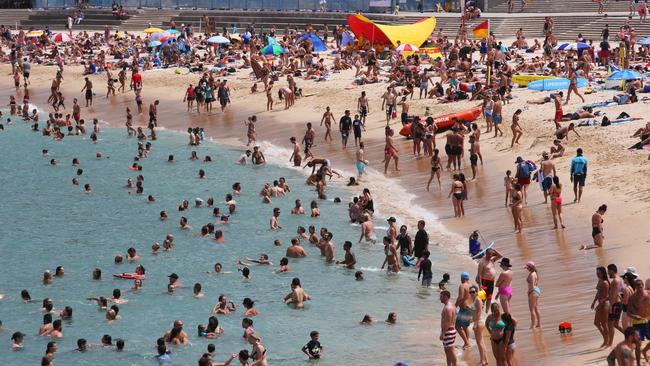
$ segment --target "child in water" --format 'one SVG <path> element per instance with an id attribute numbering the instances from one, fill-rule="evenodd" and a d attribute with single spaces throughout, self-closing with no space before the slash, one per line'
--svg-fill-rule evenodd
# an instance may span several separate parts
<path id="1" fill-rule="evenodd" d="M 320 359 L 324 351 L 324 347 L 320 344 L 319 339 L 319 331 L 311 331 L 310 336 L 311 340 L 304 346 L 302 348 L 302 352 L 308 356 L 309 360 L 316 359 Z"/>

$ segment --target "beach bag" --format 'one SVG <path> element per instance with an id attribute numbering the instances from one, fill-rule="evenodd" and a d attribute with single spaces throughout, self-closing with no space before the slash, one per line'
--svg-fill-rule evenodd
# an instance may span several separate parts
<path id="1" fill-rule="evenodd" d="M 611 122 L 609 120 L 607 116 L 604 116 L 601 123 L 601 126 L 607 126 L 611 125 Z"/>
<path id="2" fill-rule="evenodd" d="M 625 112 L 621 112 L 617 118 L 616 117 L 617 121 L 619 119 L 623 119 L 628 118 L 631 116 Z"/>

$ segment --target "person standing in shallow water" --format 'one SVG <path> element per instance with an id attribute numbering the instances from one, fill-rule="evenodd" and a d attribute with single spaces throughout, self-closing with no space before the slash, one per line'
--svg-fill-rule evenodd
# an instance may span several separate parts
<path id="1" fill-rule="evenodd" d="M 592 216 L 592 231 L 593 245 L 582 245 L 579 250 L 588 250 L 598 248 L 602 248 L 604 241 L 603 224 L 604 220 L 603 217 L 607 209 L 607 205 L 603 204 L 598 209 Z"/>
<path id="2" fill-rule="evenodd" d="M 456 319 L 456 312 L 454 304 L 450 300 L 451 295 L 450 292 L 445 290 L 440 293 L 440 302 L 444 305 L 441 314 L 441 329 L 439 338 L 443 345 L 446 359 L 446 366 L 457 366 L 457 361 L 455 351 L 455 345 L 456 331 L 455 327 Z"/>

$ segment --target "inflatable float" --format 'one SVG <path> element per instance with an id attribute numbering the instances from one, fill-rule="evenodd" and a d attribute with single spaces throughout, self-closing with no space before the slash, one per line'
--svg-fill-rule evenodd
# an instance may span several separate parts
<path id="1" fill-rule="evenodd" d="M 532 90 L 543 91 L 550 91 L 555 90 L 568 89 L 570 84 L 570 80 L 565 78 L 553 78 L 551 79 L 547 79 L 530 82 L 528 85 L 528 89 Z M 587 87 L 587 80 L 583 78 L 577 78 L 577 88 Z"/>
<path id="2" fill-rule="evenodd" d="M 520 86 L 527 86 L 529 83 L 540 80 L 551 79 L 556 78 L 555 76 L 545 75 L 523 74 L 525 75 L 514 75 L 512 78 L 512 82 Z"/>
<path id="3" fill-rule="evenodd" d="M 464 111 L 463 111 L 432 118 L 438 130 L 445 129 L 452 127 L 456 121 L 471 122 L 477 119 L 481 114 L 481 107 L 480 105 Z M 405 125 L 400 131 L 400 135 L 407 137 L 411 135 L 411 123 Z"/>
<path id="4" fill-rule="evenodd" d="M 118 274 L 113 274 L 113 276 L 117 278 L 128 279 L 139 279 L 141 280 L 145 278 L 145 276 L 134 273 L 122 273 Z"/>

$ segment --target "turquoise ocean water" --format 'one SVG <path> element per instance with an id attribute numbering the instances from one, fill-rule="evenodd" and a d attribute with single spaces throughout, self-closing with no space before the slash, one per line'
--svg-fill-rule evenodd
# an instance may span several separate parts
<path id="1" fill-rule="evenodd" d="M 153 152 L 143 161 L 144 195 L 129 194 L 126 184 L 127 178 L 135 179 L 138 173 L 127 170 L 136 154 L 137 140 L 121 129 L 103 129 L 99 144 L 92 144 L 89 137 L 67 137 L 61 142 L 31 131 L 28 124 L 18 123 L 0 132 L 0 279 L 0 292 L 6 295 L 0 303 L 0 316 L 5 328 L 0 334 L 0 360 L 2 365 L 32 365 L 39 362 L 49 338 L 37 336 L 42 319 L 39 303 L 22 304 L 19 291 L 27 288 L 34 299 L 53 298 L 57 315 L 65 306 L 73 307 L 73 318 L 63 322 L 63 339 L 59 339 L 55 365 L 154 365 L 155 341 L 170 329 L 175 318 L 183 320 L 192 345 L 172 349 L 173 365 L 195 365 L 209 342 L 216 345 L 215 361 L 224 361 L 230 354 L 250 347 L 241 337 L 242 299 L 250 296 L 261 314 L 254 318 L 254 327 L 261 336 L 271 365 L 300 365 L 309 363 L 299 349 L 309 340 L 309 331 L 318 330 L 326 353 L 318 365 L 392 365 L 394 361 L 409 361 L 409 365 L 432 365 L 443 359 L 437 339 L 438 324 L 418 320 L 440 310 L 437 291 L 418 288 L 416 273 L 407 271 L 393 277 L 377 270 L 384 260 L 383 247 L 358 244 L 359 228 L 348 223 L 347 205 L 352 193 L 334 185 L 328 186 L 328 198 L 340 196 L 344 202 L 319 201 L 322 218 L 289 215 L 295 199 L 301 199 L 306 210 L 316 195 L 299 171 L 271 164 L 261 167 L 234 165 L 242 151 L 208 142 L 198 147 L 188 147 L 186 135 L 163 131 L 153 143 Z M 290 260 L 291 273 L 275 274 L 275 269 L 298 225 L 324 227 L 333 232 L 337 258 L 343 258 L 342 241 L 350 240 L 367 280 L 357 283 L 352 272 L 324 262 L 316 248 L 304 242 L 309 258 Z M 242 196 L 236 197 L 238 210 L 227 225 L 215 224 L 226 236 L 225 244 L 199 235 L 200 226 L 214 221 L 211 208 L 192 208 L 181 213 L 176 209 L 183 199 L 215 197 L 215 204 L 225 210 L 224 198 L 234 182 L 242 182 Z M 237 313 L 218 316 L 225 333 L 213 341 L 197 337 L 197 324 L 206 323 L 219 294 L 225 294 L 238 305 Z M 136 264 L 115 265 L 112 260 L 117 253 L 125 256 L 128 247 L 136 248 L 147 271 L 142 292 L 128 293 L 133 281 L 112 278 L 111 273 L 133 272 Z M 120 306 L 121 319 L 109 324 L 95 303 L 84 299 L 90 296 L 110 296 L 114 288 L 119 288 L 129 303 Z M 293 310 L 282 302 L 293 277 L 300 277 L 305 290 L 313 297 L 304 310 Z M 126 341 L 124 354 L 109 348 L 96 347 L 83 354 L 74 351 L 78 337 L 97 344 L 104 333 Z M 265 206 L 258 194 L 264 184 L 284 176 L 293 191 Z M 266 252 L 276 266 L 252 266 L 252 280 L 243 281 L 235 263 L 236 258 L 255 257 Z M 163 242 L 167 233 L 175 235 L 174 251 L 151 255 L 151 243 Z M 177 272 L 184 287 L 173 296 L 165 294 L 168 274 Z M 67 274 L 46 286 L 41 282 L 43 272 L 64 265 Z M 9 339 L 14 330 L 26 333 L 23 352 L 12 352 Z M 272 232 L 267 228 L 273 207 L 280 207 L 282 231 Z M 430 334 L 429 347 L 414 346 L 413 329 Z M 73 158 L 78 158 L 84 171 L 78 187 L 70 184 L 78 169 L 71 164 Z M 212 157 L 212 163 L 187 160 L 192 150 Z M 203 284 L 204 299 L 194 299 L 190 287 L 197 282 Z M 378 321 L 374 326 L 359 326 L 360 319 L 368 312 Z M 390 326 L 383 322 L 390 310 L 398 313 L 398 325 Z M 216 275 L 210 272 L 218 261 L 232 274 Z M 179 217 L 186 216 L 193 231 L 179 230 Z M 102 280 L 93 282 L 90 274 L 94 268 L 102 268 Z M 157 218 L 161 209 L 169 212 L 170 219 L 163 223 Z M 89 182 L 94 193 L 84 195 L 82 186 Z M 446 261 L 444 253 L 433 253 L 438 264 Z M 198 169 L 206 170 L 207 179 L 198 179 Z M 156 196 L 156 203 L 146 203 L 148 193 Z M 176 163 L 166 163 L 168 154 L 175 154 Z M 60 163 L 55 168 L 49 165 L 53 157 Z M 275 238 L 283 241 L 281 248 L 273 245 Z M 42 157 L 41 149 L 49 149 L 48 157 Z M 376 217 L 378 227 L 386 221 Z M 443 271 L 439 270 L 433 276 L 437 280 Z M 99 151 L 105 158 L 94 159 Z M 385 230 L 377 229 L 380 238 Z"/>

